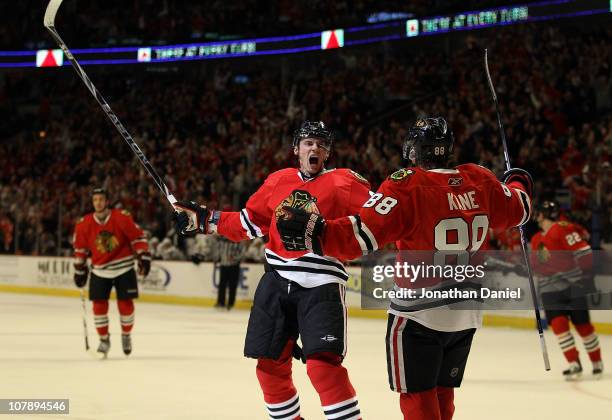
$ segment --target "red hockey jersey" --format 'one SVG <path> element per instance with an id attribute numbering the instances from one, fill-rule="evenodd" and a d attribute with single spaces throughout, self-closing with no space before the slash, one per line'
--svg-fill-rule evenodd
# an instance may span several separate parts
<path id="1" fill-rule="evenodd" d="M 128 271 L 134 267 L 133 253 L 148 252 L 148 242 L 142 230 L 133 220 L 129 212 L 118 209 L 111 209 L 106 219 L 101 221 L 97 219 L 93 213 L 88 214 L 78 221 L 75 228 L 73 241 L 74 251 L 74 256 L 78 262 L 83 262 L 91 255 L 93 269 L 93 273 L 100 277 L 109 278 L 114 278 Z"/>
<path id="2" fill-rule="evenodd" d="M 341 261 L 333 257 L 325 257 L 302 251 L 289 251 L 285 249 L 280 239 L 275 221 L 283 206 L 289 206 L 320 214 L 326 218 L 333 219 L 357 213 L 369 197 L 369 183 L 357 173 L 348 169 L 338 169 L 326 170 L 312 179 L 305 179 L 297 168 L 288 168 L 270 174 L 260 188 L 249 199 L 245 208 L 238 212 L 222 212 L 217 227 L 217 233 L 235 241 L 265 236 L 269 237 L 265 252 L 266 260 L 272 269 L 276 270 L 281 276 L 297 283 L 304 287 L 313 287 L 328 283 L 343 283 L 349 278 Z"/>
<path id="3" fill-rule="evenodd" d="M 358 215 L 327 221 L 323 241 L 324 254 L 344 259 L 351 259 L 375 251 L 390 242 L 395 242 L 398 250 L 463 251 L 476 252 L 488 241 L 489 229 L 499 230 L 523 224 L 529 220 L 531 205 L 530 198 L 520 183 L 502 184 L 489 169 L 473 164 L 465 164 L 452 169 L 440 169 L 424 170 L 420 168 L 402 169 L 389 176 L 374 195 L 366 202 Z M 392 300 L 390 312 L 411 318 L 430 328 L 447 331 L 478 327 L 480 323 L 480 311 L 451 311 L 441 312 L 435 309 L 413 311 L 402 306 L 405 302 Z"/>
<path id="4" fill-rule="evenodd" d="M 562 290 L 568 287 L 570 283 L 580 281 L 584 271 L 591 271 L 593 259 L 592 250 L 589 244 L 584 240 L 583 235 L 586 230 L 582 226 L 566 221 L 558 221 L 553 224 L 546 233 L 540 231 L 533 236 L 531 243 L 532 252 L 531 257 L 532 264 L 536 273 L 543 277 L 538 282 L 539 289 L 544 292 Z"/>

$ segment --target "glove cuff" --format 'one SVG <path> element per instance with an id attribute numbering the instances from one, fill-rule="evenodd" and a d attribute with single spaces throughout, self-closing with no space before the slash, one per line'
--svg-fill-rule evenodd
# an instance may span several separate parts
<path id="1" fill-rule="evenodd" d="M 215 210 L 210 210 L 210 215 L 206 228 L 206 233 L 215 234 L 217 233 L 218 223 L 220 219 L 221 215 L 221 211 Z"/>

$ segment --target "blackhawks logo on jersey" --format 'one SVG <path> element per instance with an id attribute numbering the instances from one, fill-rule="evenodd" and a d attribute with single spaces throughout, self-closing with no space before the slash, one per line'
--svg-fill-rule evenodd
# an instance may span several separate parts
<path id="1" fill-rule="evenodd" d="M 400 181 L 412 174 L 415 173 L 411 170 L 403 168 L 399 170 L 390 175 L 389 178 L 394 181 Z"/>
<path id="2" fill-rule="evenodd" d="M 295 190 L 279 204 L 275 210 L 275 217 L 278 219 L 283 217 L 284 215 L 283 207 L 288 206 L 294 208 L 299 208 L 309 213 L 313 213 L 320 214 L 320 210 L 316 204 L 317 198 L 312 196 L 308 191 L 299 190 Z"/>
<path id="3" fill-rule="evenodd" d="M 542 242 L 538 246 L 537 255 L 538 261 L 541 263 L 545 263 L 549 261 L 551 256 L 549 251 Z"/>
<path id="4" fill-rule="evenodd" d="M 97 250 L 101 253 L 109 253 L 116 249 L 119 244 L 118 239 L 111 233 L 107 231 L 101 231 L 97 236 L 95 240 L 95 245 Z"/>

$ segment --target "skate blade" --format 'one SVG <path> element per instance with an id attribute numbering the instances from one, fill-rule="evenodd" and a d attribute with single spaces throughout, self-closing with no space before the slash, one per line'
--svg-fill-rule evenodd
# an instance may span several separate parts
<path id="1" fill-rule="evenodd" d="M 597 373 L 593 374 L 593 378 L 596 380 L 601 380 L 603 377 L 603 372 L 599 373 Z"/>
<path id="2" fill-rule="evenodd" d="M 565 378 L 566 381 L 571 382 L 579 381 L 581 379 L 582 375 L 582 373 L 575 373 L 577 374 L 566 375 Z"/>
<path id="3" fill-rule="evenodd" d="M 86 350 L 87 354 L 92 358 L 96 360 L 103 360 L 107 359 L 108 355 L 108 353 L 105 353 L 99 352 L 94 349 L 88 349 L 90 350 Z"/>

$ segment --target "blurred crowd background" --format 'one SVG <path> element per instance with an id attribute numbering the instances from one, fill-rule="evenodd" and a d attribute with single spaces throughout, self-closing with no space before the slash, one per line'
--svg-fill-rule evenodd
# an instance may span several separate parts
<path id="1" fill-rule="evenodd" d="M 610 154 L 612 150 L 612 31 L 608 17 L 529 24 L 305 54 L 259 58 L 216 60 L 179 64 L 90 67 L 86 71 L 178 199 L 192 199 L 223 210 L 239 210 L 271 171 L 297 164 L 291 148 L 291 134 L 303 119 L 323 120 L 335 130 L 336 139 L 329 167 L 349 167 L 367 178 L 375 190 L 390 173 L 403 166 L 401 147 L 407 129 L 420 115 L 444 115 L 456 135 L 455 163 L 476 162 L 501 174 L 505 168 L 496 117 L 483 68 L 483 48 L 489 48 L 491 69 L 498 94 L 513 165 L 530 170 L 536 184 L 537 200 L 557 198 L 568 217 L 587 227 L 595 248 L 611 240 Z M 70 255 L 73 224 L 83 214 L 92 211 L 90 194 L 94 185 L 108 188 L 114 206 L 128 209 L 147 232 L 156 258 L 190 259 L 208 246 L 203 239 L 184 241 L 174 233 L 170 207 L 72 69 L 0 70 L 0 252 L 45 255 Z M 348 2 L 315 2 L 310 9 L 291 2 L 214 2 L 187 14 L 188 2 L 141 0 L 119 13 L 120 7 L 98 7 L 94 1 L 73 2 L 101 15 L 96 24 L 79 8 L 78 24 L 65 25 L 68 45 L 106 45 L 128 40 L 176 42 L 202 38 L 200 31 L 268 35 L 329 28 L 336 23 L 362 23 L 377 2 L 362 1 L 349 10 Z M 0 47 L 16 49 L 52 46 L 46 35 L 27 37 L 27 26 L 0 25 Z M 458 1 L 416 2 L 401 12 L 430 15 L 432 9 L 451 11 Z M 263 242 L 253 242 L 246 259 L 259 260 Z M 76 10 L 67 4 L 65 20 Z M 474 1 L 471 6 L 497 3 Z"/>

